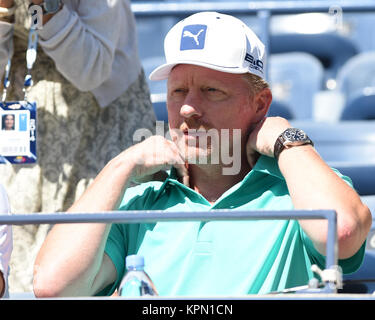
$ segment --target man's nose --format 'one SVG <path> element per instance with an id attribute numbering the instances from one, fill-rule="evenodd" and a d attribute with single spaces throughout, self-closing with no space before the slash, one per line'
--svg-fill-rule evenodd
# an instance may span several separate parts
<path id="1" fill-rule="evenodd" d="M 195 95 L 189 93 L 185 98 L 184 102 L 180 109 L 180 115 L 185 118 L 189 118 L 194 117 L 198 118 L 202 116 L 201 108 L 202 106 L 200 99 Z"/>

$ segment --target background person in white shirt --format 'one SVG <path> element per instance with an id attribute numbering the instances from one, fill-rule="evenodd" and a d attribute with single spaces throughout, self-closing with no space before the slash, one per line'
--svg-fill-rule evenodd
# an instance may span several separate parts
<path id="1" fill-rule="evenodd" d="M 8 225 L 0 225 L 0 298 L 5 297 L 3 298 L 9 297 L 8 284 L 9 262 L 12 250 L 13 245 L 12 244 L 12 227 Z M 10 209 L 7 195 L 4 188 L 0 183 L 0 215 L 10 214 Z"/>
<path id="2" fill-rule="evenodd" d="M 134 17 L 129 0 L 64 0 L 56 13 L 44 15 L 42 28 L 38 30 L 38 53 L 31 73 L 34 84 L 28 91 L 28 100 L 37 102 L 37 138 L 38 162 L 34 164 L 0 165 L 0 181 L 8 192 L 12 213 L 52 212 L 65 211 L 83 192 L 106 163 L 125 148 L 133 144 L 133 134 L 136 129 L 143 128 L 153 131 L 155 126 L 155 118 L 146 81 L 138 54 Z M 27 68 L 25 58 L 31 19 L 28 9 L 29 0 L 0 0 L 0 8 L 15 8 L 9 10 L 11 15 L 0 18 L 0 78 L 7 63 L 12 40 L 14 49 L 10 74 L 11 81 L 7 97 L 8 101 L 23 100 L 23 85 Z M 35 255 L 48 230 L 48 225 L 29 225 L 25 226 L 14 226 L 14 249 L 11 262 L 10 287 L 12 291 L 32 291 L 32 267 Z M 33 4 L 38 5 L 43 0 L 32 0 Z"/>

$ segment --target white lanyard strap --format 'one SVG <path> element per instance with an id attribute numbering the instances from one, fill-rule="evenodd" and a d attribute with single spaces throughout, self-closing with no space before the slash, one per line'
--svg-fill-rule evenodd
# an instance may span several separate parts
<path id="1" fill-rule="evenodd" d="M 10 77 L 11 62 L 13 54 L 13 38 L 11 38 L 10 43 L 10 47 L 7 65 L 6 64 L 5 71 L 3 85 L 3 91 L 2 98 L 2 102 L 5 102 L 7 93 L 7 89 L 8 89 L 10 84 L 9 75 Z"/>
<path id="2" fill-rule="evenodd" d="M 7 91 L 7 90 L 9 87 L 10 82 L 9 80 L 9 76 L 11 65 L 11 58 L 8 58 L 8 62 L 5 68 L 5 74 L 4 76 L 3 87 L 2 102 L 4 103 L 6 99 Z"/>
<path id="3" fill-rule="evenodd" d="M 38 36 L 37 31 L 35 28 L 31 28 L 29 32 L 28 45 L 26 55 L 27 73 L 25 77 L 23 90 L 24 94 L 24 99 L 26 102 L 27 98 L 27 94 L 28 90 L 33 84 L 33 82 L 31 72 L 37 56 L 37 46 Z"/>
<path id="4" fill-rule="evenodd" d="M 24 81 L 23 91 L 24 93 L 24 100 L 27 101 L 27 94 L 28 90 L 33 84 L 31 72 L 37 56 L 37 48 L 38 36 L 36 28 L 31 28 L 29 32 L 28 43 L 28 47 L 26 53 L 26 60 L 27 72 Z M 9 80 L 11 66 L 11 62 L 13 54 L 13 40 L 11 40 L 10 51 L 8 62 L 5 68 L 3 87 L 2 102 L 4 103 L 6 99 L 7 91 L 10 85 L 10 78 Z"/>

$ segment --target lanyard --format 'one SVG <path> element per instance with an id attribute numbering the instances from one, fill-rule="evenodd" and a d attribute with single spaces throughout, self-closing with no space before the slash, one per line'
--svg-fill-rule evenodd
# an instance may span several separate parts
<path id="1" fill-rule="evenodd" d="M 11 65 L 11 61 L 13 54 L 13 38 L 11 38 L 10 49 L 7 65 L 6 64 L 5 70 L 3 86 L 3 89 L 2 102 L 5 102 L 7 93 L 7 90 L 10 84 L 9 78 Z"/>
<path id="2" fill-rule="evenodd" d="M 37 46 L 38 36 L 36 28 L 30 28 L 28 42 L 28 48 L 26 54 L 27 69 L 27 73 L 25 77 L 23 90 L 24 94 L 24 99 L 26 102 L 27 98 L 27 94 L 28 90 L 33 84 L 33 82 L 31 72 L 37 56 Z"/>
<path id="3" fill-rule="evenodd" d="M 37 56 L 37 48 L 38 36 L 36 28 L 31 27 L 29 32 L 28 41 L 28 47 L 26 53 L 26 60 L 27 70 L 23 85 L 24 101 L 27 101 L 27 96 L 28 90 L 33 84 L 31 72 Z M 12 40 L 11 47 L 9 56 L 7 66 L 6 64 L 4 79 L 3 88 L 2 102 L 5 102 L 7 93 L 10 83 L 9 77 L 11 66 L 11 61 L 13 54 L 13 42 Z"/>

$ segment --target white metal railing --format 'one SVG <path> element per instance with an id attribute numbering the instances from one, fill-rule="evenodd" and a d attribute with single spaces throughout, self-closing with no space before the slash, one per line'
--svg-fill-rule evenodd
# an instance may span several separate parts
<path id="1" fill-rule="evenodd" d="M 202 221 L 235 220 L 249 220 L 253 219 L 262 220 L 286 220 L 309 219 L 326 219 L 328 222 L 326 255 L 326 269 L 323 271 L 333 272 L 337 271 L 337 219 L 335 210 L 286 210 L 280 211 L 266 210 L 244 211 L 236 211 L 225 209 L 220 210 L 189 212 L 148 211 L 109 211 L 93 213 L 68 213 L 64 212 L 50 213 L 17 214 L 15 215 L 0 215 L 0 224 L 11 225 L 44 224 L 83 223 L 152 223 L 166 221 Z M 306 292 L 321 293 L 337 293 L 337 284 L 335 280 L 331 278 L 324 282 L 324 289 L 308 290 Z"/>

